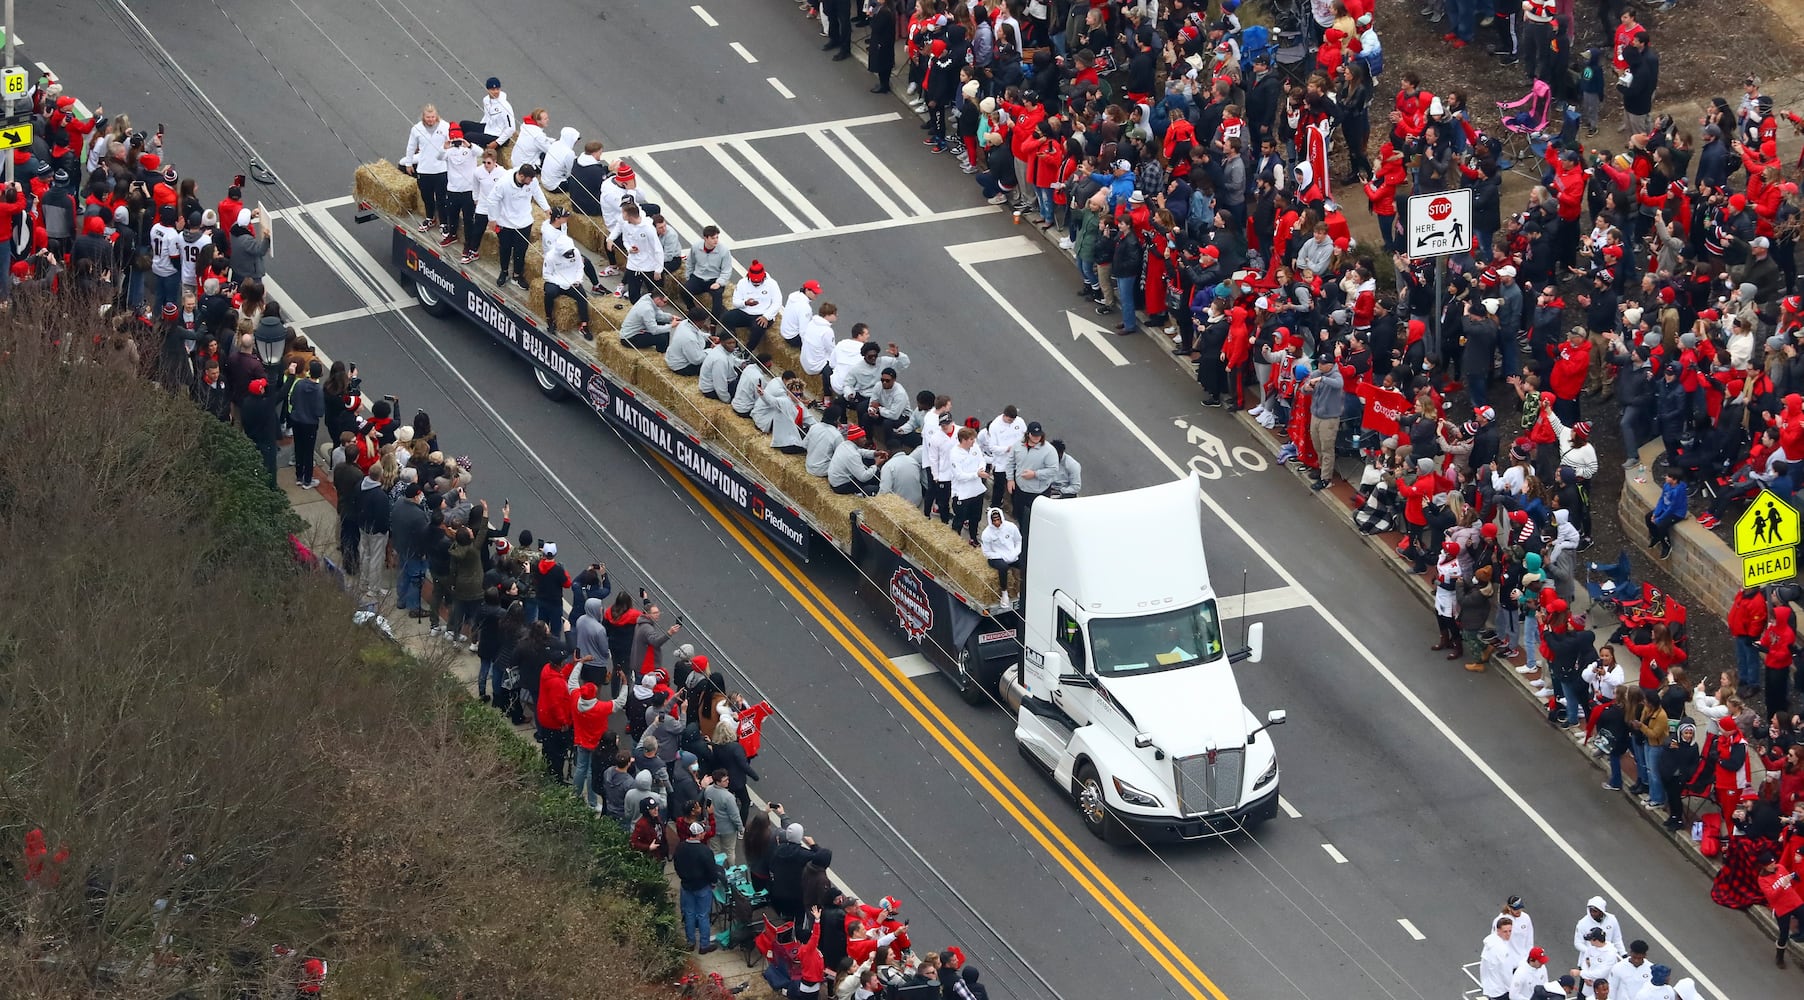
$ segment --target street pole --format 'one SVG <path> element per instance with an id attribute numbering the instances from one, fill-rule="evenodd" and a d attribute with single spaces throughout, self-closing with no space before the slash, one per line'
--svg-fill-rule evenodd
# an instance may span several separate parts
<path id="1" fill-rule="evenodd" d="M 1436 355 L 1435 361 L 1438 366 L 1445 365 L 1445 351 L 1442 326 L 1443 296 L 1446 273 L 1446 255 L 1436 257 L 1435 266 L 1435 286 L 1433 326 Z"/>
<path id="2" fill-rule="evenodd" d="M 5 52 L 5 65 L 9 67 L 16 65 L 15 20 L 15 0 L 5 0 L 4 7 Z M 7 154 L 4 158 L 5 181 L 10 184 L 15 178 L 14 157 Z M 15 109 L 15 100 L 9 93 L 6 97 L 6 114 L 10 119 Z"/>

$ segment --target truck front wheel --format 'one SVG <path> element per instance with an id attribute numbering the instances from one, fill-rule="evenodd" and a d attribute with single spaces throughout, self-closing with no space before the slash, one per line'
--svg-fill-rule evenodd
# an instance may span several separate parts
<path id="1" fill-rule="evenodd" d="M 1074 799 L 1085 827 L 1091 834 L 1112 845 L 1122 844 L 1127 838 L 1123 828 L 1107 806 L 1104 790 L 1094 766 L 1087 761 L 1079 765 L 1074 778 Z"/>

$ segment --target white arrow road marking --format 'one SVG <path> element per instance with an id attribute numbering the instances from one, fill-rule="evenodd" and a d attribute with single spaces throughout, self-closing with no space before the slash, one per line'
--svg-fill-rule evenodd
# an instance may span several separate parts
<path id="1" fill-rule="evenodd" d="M 1073 340 L 1088 340 L 1114 367 L 1127 366 L 1130 362 L 1112 343 L 1113 333 L 1099 324 L 1068 310 L 1066 312 Z"/>

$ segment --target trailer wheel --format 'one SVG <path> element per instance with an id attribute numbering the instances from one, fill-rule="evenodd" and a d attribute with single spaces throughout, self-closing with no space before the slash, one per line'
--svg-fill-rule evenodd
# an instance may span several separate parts
<path id="1" fill-rule="evenodd" d="M 535 365 L 531 368 L 535 382 L 543 395 L 555 402 L 560 402 L 570 397 L 570 392 L 556 382 L 545 372 Z"/>
<path id="2" fill-rule="evenodd" d="M 428 314 L 437 317 L 444 317 L 450 315 L 452 311 L 450 303 L 446 302 L 428 282 L 417 280 L 412 282 L 417 297 Z"/>
<path id="3" fill-rule="evenodd" d="M 1126 840 L 1125 832 L 1116 818 L 1108 808 L 1104 791 L 1094 765 L 1085 760 L 1078 768 L 1074 777 L 1073 796 L 1085 828 L 1094 836 L 1111 845 L 1118 845 Z"/>
<path id="4" fill-rule="evenodd" d="M 959 694 L 962 700 L 973 706 L 982 706 L 990 702 L 994 693 L 987 689 L 976 673 L 982 668 L 983 661 L 978 651 L 977 633 L 973 631 L 959 651 L 958 661 L 959 673 Z"/>

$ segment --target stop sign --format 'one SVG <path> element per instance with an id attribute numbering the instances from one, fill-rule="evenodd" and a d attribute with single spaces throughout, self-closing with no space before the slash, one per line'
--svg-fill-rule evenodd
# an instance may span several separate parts
<path id="1" fill-rule="evenodd" d="M 1451 200 L 1445 197 L 1438 197 L 1429 203 L 1427 211 L 1430 218 L 1438 222 L 1446 220 L 1451 215 L 1453 206 Z"/>

